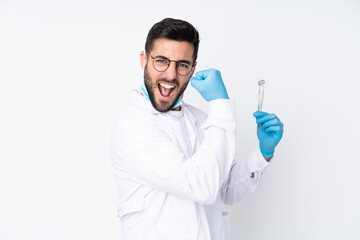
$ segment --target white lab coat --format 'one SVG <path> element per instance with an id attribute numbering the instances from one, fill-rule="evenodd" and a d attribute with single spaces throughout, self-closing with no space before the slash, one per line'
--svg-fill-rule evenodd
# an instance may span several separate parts
<path id="1" fill-rule="evenodd" d="M 234 163 L 235 145 L 235 108 L 232 101 L 223 99 L 210 101 L 208 116 L 200 110 L 184 102 L 180 111 L 170 111 L 163 113 L 156 111 L 152 106 L 137 90 L 133 90 L 130 95 L 130 103 L 116 120 L 111 143 L 112 163 L 120 196 L 118 210 L 118 216 L 121 222 L 122 239 L 127 240 L 167 239 L 182 240 L 224 240 L 228 239 L 228 214 L 222 211 L 222 202 L 226 204 L 233 204 L 246 196 L 255 189 L 265 168 L 269 163 L 265 161 L 257 147 L 246 160 L 239 163 Z M 254 178 L 250 177 L 252 172 L 256 173 Z"/>

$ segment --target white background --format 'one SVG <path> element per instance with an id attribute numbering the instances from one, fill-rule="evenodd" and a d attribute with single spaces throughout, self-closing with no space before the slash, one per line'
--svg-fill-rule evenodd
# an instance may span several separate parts
<path id="1" fill-rule="evenodd" d="M 85 0 L 27 1 L 0 0 L 0 240 L 25 239 L 35 240 L 80 239 L 120 239 L 120 224 L 116 217 L 117 192 L 109 158 L 109 139 L 114 118 L 126 103 L 130 89 L 139 87 L 142 81 L 142 74 L 139 63 L 139 52 L 143 50 L 147 33 L 152 25 L 166 17 L 180 18 L 189 21 L 199 30 L 201 38 L 197 71 L 213 67 L 221 70 L 230 96 L 237 103 L 238 127 L 237 157 L 239 161 L 257 144 L 256 127 L 252 114 L 257 108 L 257 80 L 266 79 L 264 111 L 275 112 L 285 124 L 284 136 L 277 149 L 273 165 L 268 168 L 256 192 L 243 201 L 226 209 L 231 213 L 231 239 L 264 240 L 342 239 L 351 240 L 360 239 L 360 156 L 359 106 L 360 68 L 360 2 L 347 0 L 337 1 L 268 1 L 262 0 L 197 2 L 189 1 L 102 1 Z M 189 87 L 183 100 L 206 110 L 206 103 L 196 91 Z"/>

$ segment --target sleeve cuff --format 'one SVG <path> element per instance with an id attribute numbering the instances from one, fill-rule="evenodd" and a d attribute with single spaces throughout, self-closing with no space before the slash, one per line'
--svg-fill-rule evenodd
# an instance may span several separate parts
<path id="1" fill-rule="evenodd" d="M 251 172 L 263 171 L 266 168 L 273 162 L 274 155 L 273 158 L 272 156 L 269 162 L 265 160 L 260 150 L 260 147 L 258 146 L 251 152 L 249 160 L 249 167 Z"/>

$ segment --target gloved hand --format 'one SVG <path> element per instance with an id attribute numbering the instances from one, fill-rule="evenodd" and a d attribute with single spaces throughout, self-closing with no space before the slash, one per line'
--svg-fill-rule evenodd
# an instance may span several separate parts
<path id="1" fill-rule="evenodd" d="M 204 70 L 196 73 L 190 80 L 191 81 L 191 85 L 199 92 L 206 101 L 209 101 L 217 99 L 229 99 L 224 83 L 223 83 L 220 71 L 219 71 L 215 69 L 207 69 L 209 70 Z"/>
<path id="2" fill-rule="evenodd" d="M 275 148 L 281 139 L 283 134 L 283 124 L 275 114 L 270 114 L 265 112 L 257 111 L 252 115 L 257 118 L 256 122 L 258 125 L 257 130 L 257 134 L 259 141 L 260 148 L 261 152 L 264 157 L 272 157 L 274 153 Z"/>

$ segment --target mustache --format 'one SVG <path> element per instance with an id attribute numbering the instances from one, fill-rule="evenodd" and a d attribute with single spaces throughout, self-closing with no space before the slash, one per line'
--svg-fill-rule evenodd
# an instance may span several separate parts
<path id="1" fill-rule="evenodd" d="M 177 78 L 173 79 L 174 80 L 170 80 L 163 78 L 159 78 L 161 79 L 157 79 L 156 83 L 158 84 L 159 82 L 163 82 L 171 84 L 174 84 L 175 83 L 178 88 L 179 86 L 179 82 Z"/>

